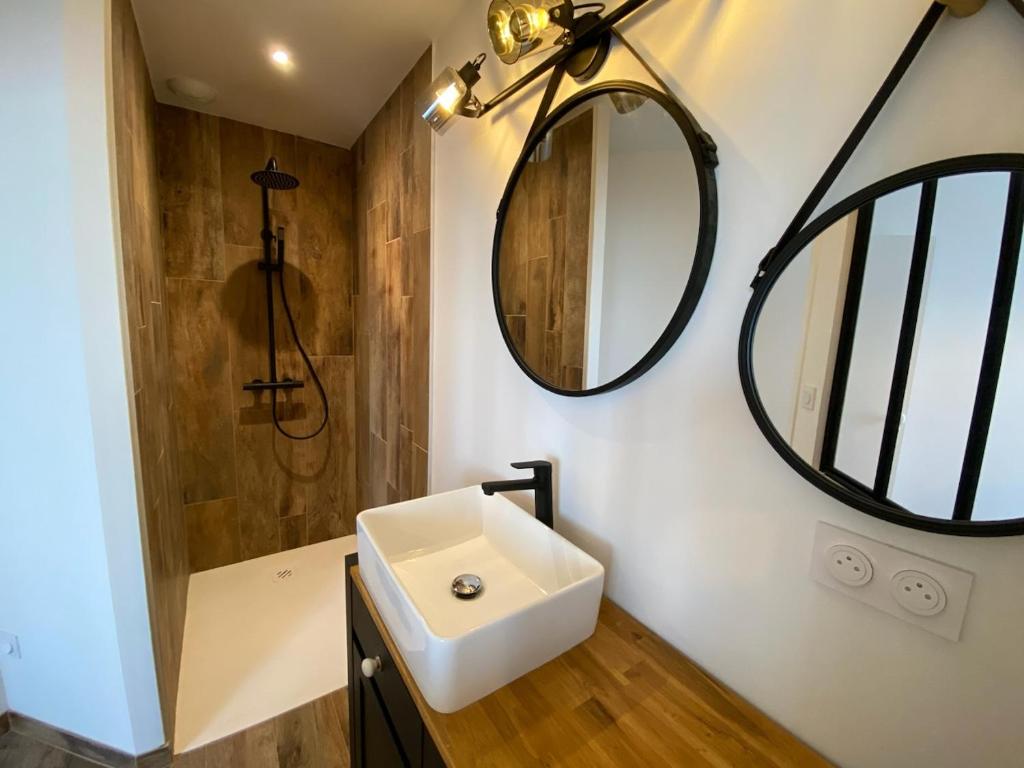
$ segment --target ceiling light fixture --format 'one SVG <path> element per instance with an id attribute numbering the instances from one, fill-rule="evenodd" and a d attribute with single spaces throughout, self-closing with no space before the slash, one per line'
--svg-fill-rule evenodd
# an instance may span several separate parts
<path id="1" fill-rule="evenodd" d="M 294 65 L 290 53 L 284 48 L 277 47 L 272 50 L 269 57 L 276 67 L 284 71 L 288 71 L 292 69 Z"/>
<path id="2" fill-rule="evenodd" d="M 556 52 L 484 104 L 472 94 L 472 88 L 480 79 L 480 67 L 486 55 L 482 54 L 458 70 L 447 66 L 431 85 L 421 102 L 420 116 L 438 133 L 446 131 L 455 115 L 480 118 L 551 69 L 559 79 L 566 72 L 578 82 L 589 80 L 599 71 L 608 55 L 613 35 L 622 37 L 613 27 L 650 0 L 627 0 L 604 17 L 605 4 L 598 2 L 574 3 L 570 0 L 491 0 L 487 13 L 488 36 L 495 53 L 502 62 L 510 65 L 550 44 L 561 47 Z"/>

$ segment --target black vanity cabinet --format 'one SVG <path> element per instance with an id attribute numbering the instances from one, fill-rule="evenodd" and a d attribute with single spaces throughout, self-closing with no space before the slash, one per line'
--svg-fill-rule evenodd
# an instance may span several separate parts
<path id="1" fill-rule="evenodd" d="M 347 638 L 349 657 L 350 754 L 352 768 L 443 768 L 445 764 L 425 727 L 414 702 L 361 595 L 352 582 L 350 568 L 357 563 L 356 555 L 346 557 L 347 625 Z M 364 660 L 377 661 L 370 677 L 365 676 L 362 668 Z"/>

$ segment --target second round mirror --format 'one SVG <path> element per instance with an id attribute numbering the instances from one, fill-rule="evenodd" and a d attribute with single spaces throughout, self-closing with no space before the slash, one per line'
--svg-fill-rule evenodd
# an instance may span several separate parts
<path id="1" fill-rule="evenodd" d="M 547 389 L 569 395 L 593 394 L 619 387 L 641 375 L 664 354 L 681 332 L 696 305 L 710 266 L 716 216 L 712 145 L 687 112 L 666 94 L 636 83 L 606 83 L 583 91 L 558 108 L 536 132 L 511 177 L 501 209 L 496 234 L 493 275 L 496 307 L 506 342 L 523 371 Z"/>

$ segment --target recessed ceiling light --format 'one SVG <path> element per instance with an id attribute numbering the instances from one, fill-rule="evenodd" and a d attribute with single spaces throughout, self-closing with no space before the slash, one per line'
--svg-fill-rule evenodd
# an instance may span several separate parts
<path id="1" fill-rule="evenodd" d="M 281 48 L 277 48 L 272 51 L 271 56 L 272 61 L 281 67 L 288 67 L 291 63 L 291 58 L 289 52 Z"/>

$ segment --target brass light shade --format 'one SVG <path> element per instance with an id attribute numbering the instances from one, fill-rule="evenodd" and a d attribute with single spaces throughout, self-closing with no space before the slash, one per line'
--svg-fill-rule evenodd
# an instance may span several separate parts
<path id="1" fill-rule="evenodd" d="M 511 0 L 492 0 L 488 8 L 487 21 L 489 35 L 493 49 L 503 63 L 512 64 L 560 36 L 564 27 L 571 22 L 573 15 L 573 4 L 567 0 L 532 0 L 528 2 L 515 2 Z"/>

